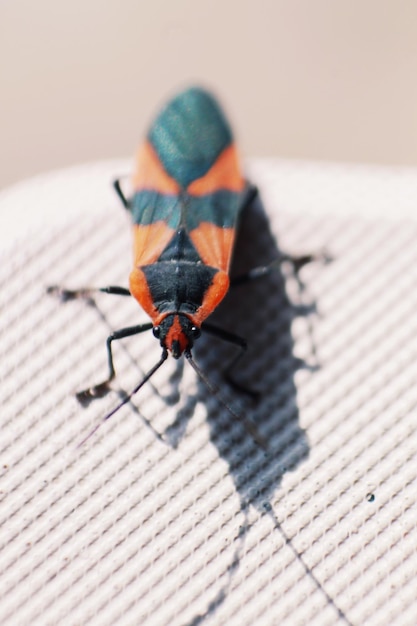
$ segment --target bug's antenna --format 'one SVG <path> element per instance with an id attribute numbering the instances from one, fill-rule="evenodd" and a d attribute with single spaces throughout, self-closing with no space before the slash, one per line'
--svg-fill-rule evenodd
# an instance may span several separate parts
<path id="1" fill-rule="evenodd" d="M 168 357 L 168 353 L 165 348 L 160 359 L 151 369 L 144 377 L 138 385 L 115 407 L 97 424 L 94 428 L 77 446 L 77 448 L 82 446 L 99 428 L 103 423 L 114 415 L 119 409 L 130 401 L 133 395 L 135 395 L 162 365 Z"/>
<path id="2" fill-rule="evenodd" d="M 222 396 L 217 386 L 209 380 L 204 372 L 198 366 L 193 359 L 190 351 L 186 351 L 184 354 L 190 364 L 200 379 L 206 386 L 212 394 L 212 395 L 216 397 L 220 404 L 230 413 L 233 418 L 242 422 L 245 428 L 257 444 L 265 450 L 267 450 L 267 442 L 260 436 L 252 422 L 244 415 L 237 413 Z"/>

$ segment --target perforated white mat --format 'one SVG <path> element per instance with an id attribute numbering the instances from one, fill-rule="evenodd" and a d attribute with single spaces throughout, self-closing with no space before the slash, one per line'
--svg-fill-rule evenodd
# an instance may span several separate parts
<path id="1" fill-rule="evenodd" d="M 334 262 L 309 264 L 300 274 L 306 288 L 301 293 L 289 267 L 231 293 L 212 321 L 249 339 L 250 349 L 235 372 L 238 380 L 262 393 L 257 404 L 229 387 L 221 374 L 234 349 L 211 337 L 202 337 L 195 346 L 194 358 L 236 410 L 251 419 L 270 445 L 266 454 L 196 378 L 188 364 L 170 359 L 136 397 L 81 446 L 82 439 L 161 356 L 152 332 L 118 342 L 114 350 L 118 376 L 109 395 L 81 409 L 73 393 L 106 376 L 105 339 L 111 330 L 147 320 L 133 300 L 104 294 L 95 297 L 95 306 L 79 300 L 63 303 L 44 292 L 47 285 L 83 286 L 126 285 L 131 262 L 129 221 L 109 186 L 114 176 L 129 173 L 129 161 L 76 168 L 29 181 L 0 194 L 1 280 L 1 495 L 0 624 L 5 625 L 237 625 L 415 625 L 417 621 L 417 434 L 417 171 L 256 161 L 248 169 L 252 180 L 261 187 L 263 207 L 258 203 L 244 218 L 236 256 L 236 272 L 272 260 L 278 249 L 299 254 L 326 248 Z"/>

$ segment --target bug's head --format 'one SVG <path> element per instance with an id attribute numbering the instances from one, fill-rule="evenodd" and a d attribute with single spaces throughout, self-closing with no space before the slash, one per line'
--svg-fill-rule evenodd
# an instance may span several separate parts
<path id="1" fill-rule="evenodd" d="M 196 339 L 201 335 L 201 331 L 186 315 L 180 314 L 169 314 L 159 324 L 153 327 L 153 334 L 159 340 L 162 347 L 170 351 L 173 357 L 177 359 L 186 351 L 190 351 Z"/>

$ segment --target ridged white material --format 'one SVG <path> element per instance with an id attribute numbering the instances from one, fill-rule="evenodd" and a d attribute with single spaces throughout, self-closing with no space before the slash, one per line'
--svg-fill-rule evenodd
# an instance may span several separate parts
<path id="1" fill-rule="evenodd" d="M 0 617 L 1 625 L 193 625 L 272 626 L 278 624 L 320 626 L 339 624 L 415 626 L 417 611 L 416 577 L 417 461 L 417 171 L 412 170 L 255 160 L 248 165 L 249 177 L 260 186 L 266 218 L 259 203 L 243 218 L 234 273 L 273 260 L 279 250 L 298 254 L 326 249 L 333 258 L 331 264 L 314 263 L 302 269 L 303 291 L 287 266 L 254 284 L 235 288 L 212 321 L 249 339 L 250 349 L 235 371 L 236 379 L 262 392 L 257 404 L 228 387 L 220 373 L 235 351 L 211 337 L 203 336 L 195 346 L 194 358 L 232 406 L 253 421 L 270 446 L 266 454 L 208 391 L 186 364 L 169 360 L 133 400 L 79 448 L 78 444 L 119 400 L 119 391 L 131 389 L 158 359 L 161 351 L 151 332 L 116 343 L 114 351 L 118 377 L 110 394 L 82 410 L 73 392 L 106 376 L 105 338 L 111 330 L 147 320 L 133 300 L 98 294 L 95 307 L 79 300 L 63 304 L 44 291 L 47 285 L 83 286 L 126 285 L 131 262 L 129 220 L 110 191 L 111 178 L 129 172 L 129 162 L 115 162 L 75 168 L 28 181 L 0 194 L 0 235 L 3 252 L 0 267 L 1 404 Z"/>

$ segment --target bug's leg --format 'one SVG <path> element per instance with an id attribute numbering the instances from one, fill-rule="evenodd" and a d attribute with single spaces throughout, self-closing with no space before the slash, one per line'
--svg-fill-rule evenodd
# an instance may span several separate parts
<path id="1" fill-rule="evenodd" d="M 318 370 L 319 365 L 319 361 L 316 344 L 314 338 L 314 329 L 310 314 L 316 312 L 316 308 L 314 303 L 308 304 L 304 304 L 305 285 L 300 276 L 300 270 L 309 263 L 317 261 L 326 264 L 330 262 L 332 258 L 325 250 L 319 253 L 296 256 L 286 254 L 282 254 L 268 265 L 254 268 L 245 274 L 236 277 L 231 280 L 231 287 L 239 286 L 268 275 L 273 271 L 279 270 L 283 263 L 288 263 L 292 266 L 294 279 L 297 281 L 301 301 L 299 305 L 292 305 L 293 314 L 305 316 L 309 335 L 311 339 L 312 353 L 312 364 L 302 363 L 302 366 L 307 368 L 312 371 Z"/>
<path id="2" fill-rule="evenodd" d="M 257 279 L 268 275 L 273 271 L 280 268 L 281 264 L 286 262 L 292 265 L 295 274 L 298 278 L 299 271 L 307 264 L 317 261 L 327 263 L 331 261 L 331 257 L 325 252 L 296 256 L 286 254 L 282 254 L 276 259 L 267 265 L 254 268 L 244 274 L 235 277 L 231 279 L 231 287 L 233 287 L 250 282 Z"/>
<path id="3" fill-rule="evenodd" d="M 130 203 L 128 199 L 126 197 L 121 187 L 120 180 L 121 179 L 117 179 L 113 181 L 113 186 L 115 190 L 125 209 L 129 210 L 130 208 Z"/>
<path id="4" fill-rule="evenodd" d="M 114 341 L 150 330 L 153 326 L 152 322 L 148 322 L 143 324 L 125 328 L 114 332 L 108 337 L 106 343 L 108 360 L 109 374 L 107 379 L 98 384 L 77 393 L 76 396 L 79 402 L 83 405 L 87 405 L 91 400 L 102 397 L 110 390 L 109 384 L 116 375 L 114 366 L 112 350 L 112 342 Z"/>
<path id="5" fill-rule="evenodd" d="M 247 348 L 247 343 L 245 339 L 235 334 L 218 327 L 206 322 L 202 323 L 202 330 L 222 340 L 233 344 L 239 347 L 240 351 L 236 355 L 224 369 L 224 375 L 228 383 L 234 388 L 240 392 L 245 393 L 255 399 L 259 398 L 259 393 L 256 391 L 248 388 L 237 382 L 233 377 L 231 373 L 233 369 L 246 352 Z"/>
<path id="6" fill-rule="evenodd" d="M 127 288 L 119 286 L 105 286 L 107 287 L 102 287 L 97 289 L 98 291 L 110 294 L 117 295 L 127 296 L 131 296 L 131 292 Z"/>
<path id="7" fill-rule="evenodd" d="M 47 293 L 58 296 L 63 302 L 79 298 L 89 300 L 96 293 L 100 292 L 117 295 L 125 296 L 129 296 L 131 295 L 130 291 L 126 288 L 118 286 L 108 286 L 100 288 L 83 288 L 72 290 L 56 285 L 47 287 Z"/>

